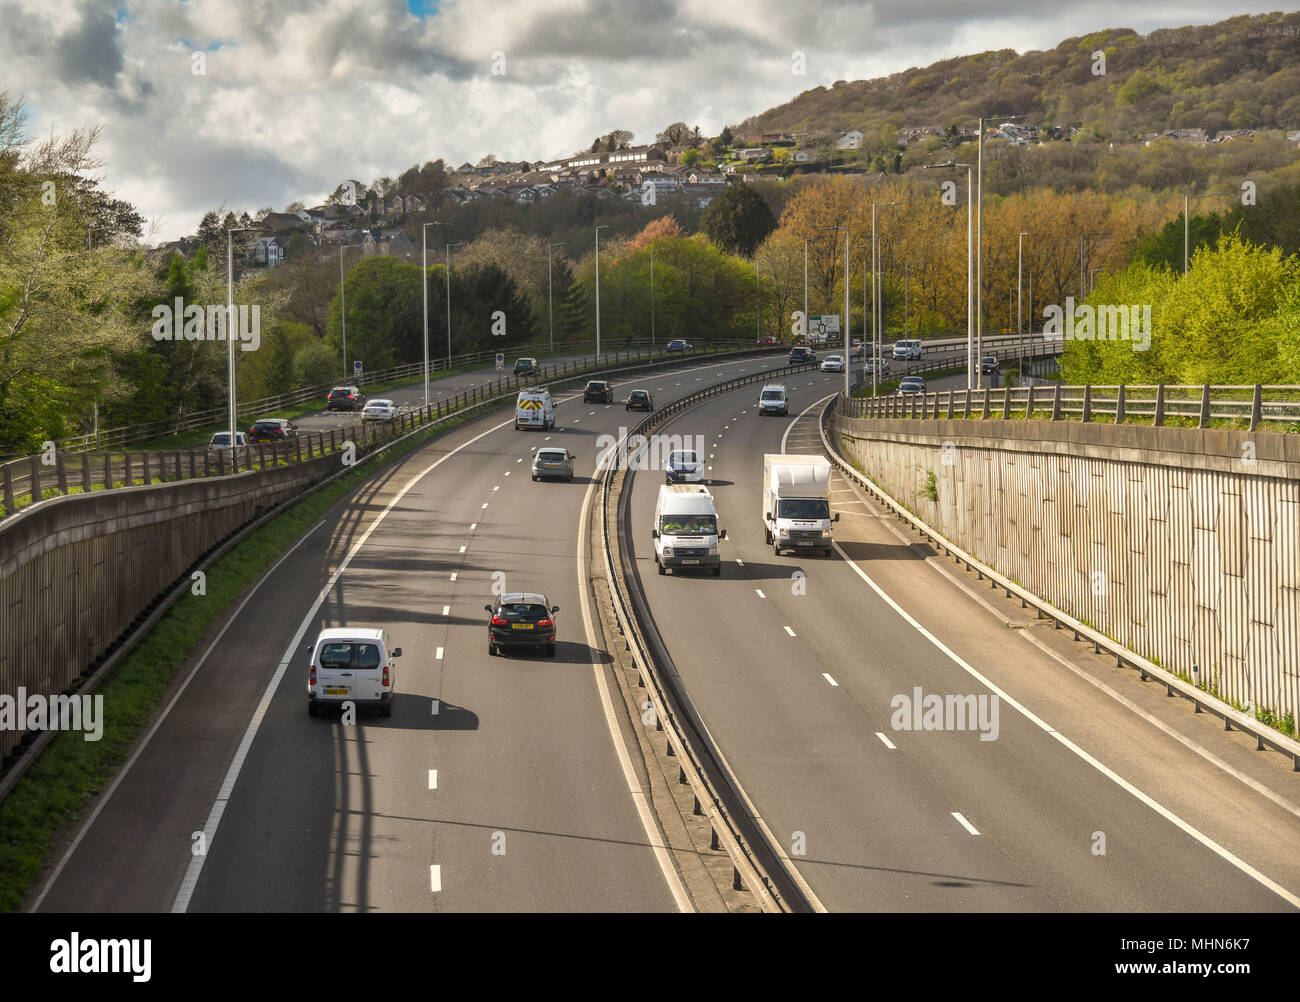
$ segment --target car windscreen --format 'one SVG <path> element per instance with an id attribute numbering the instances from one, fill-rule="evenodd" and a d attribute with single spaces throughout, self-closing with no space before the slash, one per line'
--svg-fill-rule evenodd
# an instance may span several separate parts
<path id="1" fill-rule="evenodd" d="M 670 453 L 668 459 L 668 463 L 675 466 L 686 464 L 695 464 L 699 462 L 697 454 L 692 451 L 675 451 Z"/>
<path id="2" fill-rule="evenodd" d="M 500 606 L 497 614 L 511 622 L 536 623 L 543 619 L 549 618 L 549 610 L 543 605 L 531 603 L 507 603 Z"/>
<path id="3" fill-rule="evenodd" d="M 629 401 L 642 401 L 646 399 L 646 395 L 644 391 L 633 391 L 629 396 Z"/>
<path id="4" fill-rule="evenodd" d="M 660 532 L 669 535 L 717 535 L 716 516 L 707 514 L 674 514 L 661 516 L 660 525 Z"/>
<path id="5" fill-rule="evenodd" d="M 563 451 L 543 450 L 539 450 L 537 454 L 537 460 L 544 462 L 560 462 L 567 459 L 567 453 Z"/>
<path id="6" fill-rule="evenodd" d="M 380 651 L 378 645 L 371 643 L 348 641 L 330 641 L 321 645 L 319 656 L 319 667 L 324 668 L 378 668 L 381 662 Z"/>
<path id="7" fill-rule="evenodd" d="M 229 433 L 219 433 L 214 435 L 211 444 L 215 446 L 228 446 L 230 443 L 230 438 Z"/>
<path id="8" fill-rule="evenodd" d="M 783 400 L 785 395 L 784 391 L 778 390 L 764 390 L 761 399 L 766 400 Z"/>
<path id="9" fill-rule="evenodd" d="M 828 502 L 821 499 L 784 499 L 779 501 L 777 515 L 782 518 L 812 520 L 825 519 L 829 518 Z"/>
<path id="10" fill-rule="evenodd" d="M 278 421 L 269 421 L 258 421 L 254 423 L 253 430 L 258 431 L 279 430 L 281 426 Z"/>

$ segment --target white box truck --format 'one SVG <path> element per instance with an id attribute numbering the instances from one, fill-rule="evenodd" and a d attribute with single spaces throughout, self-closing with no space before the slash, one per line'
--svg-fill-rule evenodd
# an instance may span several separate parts
<path id="1" fill-rule="evenodd" d="M 809 455 L 764 454 L 763 499 L 765 542 L 772 544 L 775 556 L 787 549 L 802 550 L 819 549 L 829 556 L 831 552 L 831 523 L 839 519 L 838 513 L 832 518 L 829 508 L 830 463 L 824 457 Z"/>
<path id="2" fill-rule="evenodd" d="M 652 532 L 655 562 L 661 575 L 669 569 L 685 568 L 696 569 L 710 568 L 715 577 L 721 574 L 719 541 L 726 538 L 726 530 L 718 528 L 718 520 L 712 497 L 707 487 L 697 484 L 665 484 L 660 486 Z"/>

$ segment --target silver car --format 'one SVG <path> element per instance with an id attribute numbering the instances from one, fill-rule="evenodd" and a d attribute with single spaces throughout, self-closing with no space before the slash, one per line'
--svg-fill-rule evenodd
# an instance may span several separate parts
<path id="1" fill-rule="evenodd" d="M 572 481 L 574 474 L 574 455 L 563 448 L 546 447 L 538 449 L 534 456 L 532 467 L 532 480 L 536 481 L 543 477 L 560 478 Z"/>

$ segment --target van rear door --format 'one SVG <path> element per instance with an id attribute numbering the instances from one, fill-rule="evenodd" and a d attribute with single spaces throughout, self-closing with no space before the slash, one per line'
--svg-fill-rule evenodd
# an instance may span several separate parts
<path id="1" fill-rule="evenodd" d="M 357 698 L 355 694 L 356 674 L 354 661 L 355 645 L 353 641 L 342 639 L 322 641 L 316 654 L 317 678 L 321 698 L 328 700 L 340 700 Z"/>

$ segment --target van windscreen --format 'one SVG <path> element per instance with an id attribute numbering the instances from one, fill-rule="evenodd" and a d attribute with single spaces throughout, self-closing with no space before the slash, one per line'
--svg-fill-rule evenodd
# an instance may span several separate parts
<path id="1" fill-rule="evenodd" d="M 784 499 L 779 501 L 777 515 L 780 518 L 811 520 L 820 520 L 829 518 L 828 502 L 820 499 Z"/>
<path id="2" fill-rule="evenodd" d="M 716 516 L 704 514 L 661 515 L 660 532 L 669 535 L 717 535 Z"/>

